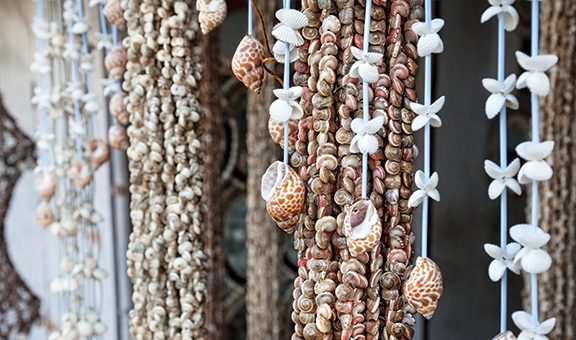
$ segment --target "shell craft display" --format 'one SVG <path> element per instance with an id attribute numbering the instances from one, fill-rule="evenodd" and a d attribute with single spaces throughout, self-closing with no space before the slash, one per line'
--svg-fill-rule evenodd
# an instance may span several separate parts
<path id="1" fill-rule="evenodd" d="M 259 93 L 262 85 L 264 74 L 263 59 L 264 61 L 264 48 L 261 42 L 250 35 L 246 35 L 241 41 L 235 52 L 231 62 L 232 70 L 237 79 L 243 83 L 247 87 L 255 93 Z"/>
<path id="2" fill-rule="evenodd" d="M 437 307 L 438 301 L 442 295 L 443 291 L 443 285 L 441 271 L 434 261 L 428 258 L 418 257 L 414 268 L 410 274 L 405 284 L 404 290 L 407 301 L 421 314 L 428 319 L 432 317 Z"/>
<path id="3" fill-rule="evenodd" d="M 225 19 L 227 12 L 227 6 L 225 0 L 196 0 L 196 7 L 199 12 L 198 17 L 200 24 L 201 30 L 203 34 L 208 34 L 213 30 L 221 25 Z"/>

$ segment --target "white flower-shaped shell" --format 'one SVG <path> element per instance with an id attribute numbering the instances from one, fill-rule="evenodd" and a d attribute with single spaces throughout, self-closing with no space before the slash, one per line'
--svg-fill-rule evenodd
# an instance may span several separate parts
<path id="1" fill-rule="evenodd" d="M 378 81 L 379 76 L 378 69 L 376 65 L 383 57 L 382 53 L 370 52 L 364 53 L 362 50 L 356 47 L 352 46 L 351 51 L 356 60 L 357 60 L 352 66 L 349 73 L 351 77 L 358 78 L 369 83 L 373 83 Z"/>
<path id="2" fill-rule="evenodd" d="M 101 83 L 103 87 L 103 92 L 104 96 L 108 96 L 120 91 L 121 90 L 120 83 L 118 79 L 112 78 L 105 78 L 101 80 Z"/>
<path id="3" fill-rule="evenodd" d="M 412 129 L 415 131 L 419 130 L 427 124 L 429 124 L 433 127 L 441 127 L 442 123 L 441 119 L 437 113 L 442 109 L 445 102 L 445 98 L 443 95 L 429 106 L 425 106 L 425 105 L 414 102 L 410 104 L 411 109 L 417 114 L 412 123 Z"/>
<path id="4" fill-rule="evenodd" d="M 522 269 L 527 272 L 536 274 L 544 272 L 550 268 L 552 260 L 549 254 L 540 248 L 546 244 L 550 239 L 550 235 L 538 227 L 534 228 L 534 226 L 527 224 L 519 224 L 510 228 L 510 237 L 524 247 L 515 255 L 514 262 L 516 264 L 520 264 Z"/>
<path id="5" fill-rule="evenodd" d="M 272 51 L 275 59 L 280 63 L 284 63 L 285 61 L 285 43 L 284 43 L 280 41 L 276 41 L 272 48 Z M 292 45 L 290 45 L 290 61 L 291 63 L 298 59 L 298 50 Z"/>
<path id="6" fill-rule="evenodd" d="M 487 0 L 492 5 L 484 11 L 481 17 L 481 23 L 485 23 L 491 18 L 501 13 L 505 14 L 504 15 L 504 22 L 506 31 L 513 31 L 517 27 L 519 20 L 519 15 L 515 8 L 511 5 L 516 1 L 514 0 Z"/>
<path id="7" fill-rule="evenodd" d="M 295 86 L 288 89 L 275 89 L 273 92 L 278 99 L 273 102 L 270 106 L 269 113 L 272 120 L 280 122 L 284 122 L 290 119 L 300 119 L 303 115 L 303 110 L 297 100 L 302 94 L 303 88 L 299 86 Z"/>
<path id="8" fill-rule="evenodd" d="M 304 39 L 298 30 L 308 25 L 308 17 L 300 11 L 291 9 L 281 9 L 276 12 L 276 17 L 280 22 L 279 24 L 275 25 L 272 31 L 272 35 L 278 40 L 282 42 L 291 44 L 295 46 L 300 46 L 304 44 Z"/>
<path id="9" fill-rule="evenodd" d="M 355 153 L 375 153 L 378 149 L 378 141 L 375 135 L 382 127 L 384 122 L 384 116 L 379 116 L 364 122 L 363 118 L 355 118 L 351 123 L 351 128 L 355 135 L 350 144 L 350 152 Z"/>
<path id="10" fill-rule="evenodd" d="M 553 175 L 553 171 L 551 167 L 544 159 L 550 155 L 554 147 L 554 141 L 546 141 L 538 143 L 528 141 L 520 144 L 516 147 L 516 151 L 520 157 L 527 161 L 520 169 L 518 176 L 518 181 L 522 184 L 526 184 L 532 181 L 545 181 L 550 179 Z"/>
<path id="11" fill-rule="evenodd" d="M 489 266 L 489 276 L 491 280 L 495 282 L 500 280 L 505 272 L 507 268 L 516 274 L 519 274 L 520 270 L 519 264 L 514 263 L 514 258 L 517 253 L 521 247 L 518 243 L 510 242 L 504 250 L 500 247 L 492 244 L 485 244 L 484 247 L 485 250 L 488 255 L 493 258 Z"/>
<path id="12" fill-rule="evenodd" d="M 415 174 L 415 183 L 419 190 L 414 191 L 410 197 L 408 203 L 408 207 L 413 207 L 417 206 L 428 196 L 436 201 L 440 201 L 440 194 L 436 187 L 437 187 L 439 180 L 439 175 L 435 172 L 431 175 L 429 179 L 425 177 L 427 176 L 419 169 Z"/>
<path id="13" fill-rule="evenodd" d="M 547 334 L 551 332 L 554 327 L 556 323 L 556 318 L 551 318 L 537 325 L 533 325 L 532 315 L 524 311 L 517 311 L 512 314 L 512 318 L 515 324 L 521 331 L 517 339 L 520 340 L 548 340 Z"/>
<path id="14" fill-rule="evenodd" d="M 525 71 L 525 72 L 521 74 L 517 81 L 516 87 L 519 89 L 528 88 L 530 92 L 539 96 L 546 96 L 550 90 L 550 82 L 548 76 L 544 73 L 555 65 L 559 58 L 555 55 L 540 55 L 531 57 L 522 52 L 518 51 L 516 53 L 517 60 L 520 65 Z"/>
<path id="15" fill-rule="evenodd" d="M 515 193 L 519 195 L 522 193 L 521 187 L 514 177 L 517 173 L 520 167 L 520 161 L 516 158 L 503 170 L 495 163 L 489 160 L 485 160 L 484 167 L 487 174 L 493 179 L 488 188 L 489 197 L 493 200 L 500 196 L 505 189 L 508 188 Z"/>
<path id="16" fill-rule="evenodd" d="M 444 26 L 444 19 L 433 19 L 430 24 L 423 22 L 417 22 L 412 25 L 412 29 L 420 38 L 417 45 L 418 55 L 422 57 L 429 55 L 433 53 L 439 53 L 443 52 L 444 48 L 443 42 L 438 33 Z"/>
<path id="17" fill-rule="evenodd" d="M 501 110 L 504 105 L 516 110 L 519 106 L 517 98 L 511 94 L 515 87 L 516 79 L 516 74 L 511 74 L 502 83 L 495 79 L 486 78 L 481 81 L 486 90 L 492 93 L 488 98 L 485 105 L 485 111 L 488 118 L 491 119 L 495 117 Z"/>

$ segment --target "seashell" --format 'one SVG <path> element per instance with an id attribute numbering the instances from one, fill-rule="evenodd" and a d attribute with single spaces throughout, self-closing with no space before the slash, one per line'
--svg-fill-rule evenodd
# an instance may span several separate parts
<path id="1" fill-rule="evenodd" d="M 124 126 L 117 124 L 110 126 L 108 133 L 108 140 L 111 146 L 116 149 L 123 150 L 127 148 L 129 143 L 128 135 Z"/>
<path id="2" fill-rule="evenodd" d="M 83 188 L 91 182 L 93 174 L 89 164 L 82 160 L 76 160 L 70 167 L 67 174 L 70 179 L 80 188 Z"/>
<path id="3" fill-rule="evenodd" d="M 273 46 L 272 49 L 273 54 L 275 59 L 280 63 L 284 63 L 285 62 L 285 58 L 286 46 L 283 42 L 279 41 L 276 41 Z M 289 46 L 290 64 L 298 59 L 298 49 L 297 49 L 293 47 L 295 46 L 291 45 Z"/>
<path id="4" fill-rule="evenodd" d="M 105 57 L 104 61 L 107 72 L 110 76 L 117 79 L 121 79 L 126 69 L 126 64 L 128 59 L 127 55 L 127 51 L 125 47 L 121 46 L 114 46 Z"/>
<path id="5" fill-rule="evenodd" d="M 381 222 L 374 204 L 369 200 L 360 200 L 348 208 L 344 222 L 344 232 L 347 238 L 347 243 L 351 256 L 356 257 L 363 253 L 371 250 L 379 243 L 382 232 Z"/>
<path id="6" fill-rule="evenodd" d="M 109 23 L 118 27 L 124 27 L 126 22 L 123 16 L 124 12 L 122 8 L 119 0 L 108 0 L 103 10 L 104 15 Z"/>
<path id="7" fill-rule="evenodd" d="M 261 196 L 267 203 L 267 211 L 274 221 L 281 222 L 292 219 L 298 215 L 302 209 L 304 203 L 305 191 L 305 183 L 291 167 L 284 163 L 279 161 L 274 161 L 268 168 L 262 178 L 261 189 Z"/>
<path id="8" fill-rule="evenodd" d="M 110 98 L 109 107 L 110 114 L 117 119 L 120 123 L 124 124 L 128 124 L 129 120 L 129 114 L 127 110 L 125 99 L 128 95 L 122 91 L 117 92 Z"/>
<path id="9" fill-rule="evenodd" d="M 272 31 L 272 35 L 278 40 L 298 47 L 304 45 L 304 39 L 298 30 L 308 25 L 308 17 L 300 11 L 292 9 L 281 9 L 276 12 L 276 16 L 280 22 L 279 24 L 275 25 Z"/>
<path id="10" fill-rule="evenodd" d="M 226 16 L 227 12 L 227 6 L 225 0 L 198 0 L 196 4 L 197 9 L 199 12 L 198 19 L 200 23 L 201 30 L 203 34 L 208 34 L 214 29 L 220 26 L 223 22 Z"/>
<path id="11" fill-rule="evenodd" d="M 493 338 L 491 339 L 494 340 L 515 340 L 517 339 L 512 332 L 508 331 L 507 331 L 499 334 Z"/>
<path id="12" fill-rule="evenodd" d="M 272 35 L 279 41 L 284 43 L 288 43 L 295 46 L 302 46 L 304 43 L 304 39 L 301 34 L 297 31 L 285 25 L 279 24 L 273 28 Z"/>
<path id="13" fill-rule="evenodd" d="M 107 144 L 103 140 L 94 138 L 90 141 L 88 146 L 89 156 L 91 162 L 95 169 L 96 169 L 101 165 L 108 160 L 109 156 L 109 149 Z"/>
<path id="14" fill-rule="evenodd" d="M 46 228 L 50 226 L 51 224 L 55 222 L 55 216 L 53 211 L 49 203 L 45 201 L 42 201 L 37 207 L 36 212 L 37 220 L 41 227 Z"/>
<path id="15" fill-rule="evenodd" d="M 246 35 L 242 40 L 238 46 L 233 57 L 231 64 L 233 72 L 237 79 L 254 92 L 259 93 L 261 88 L 264 75 L 263 61 L 264 57 L 264 48 L 262 44 L 252 36 Z"/>
<path id="16" fill-rule="evenodd" d="M 279 145 L 283 150 L 284 146 L 284 123 L 269 119 L 268 124 L 268 129 L 271 137 L 275 143 Z M 293 152 L 295 150 L 295 146 L 297 138 L 298 130 L 298 122 L 294 120 L 288 120 L 289 130 L 288 142 L 289 148 L 289 152 Z"/>
<path id="17" fill-rule="evenodd" d="M 442 276 L 439 268 L 431 259 L 427 258 L 418 257 L 416 264 L 409 277 L 405 282 L 404 290 L 407 301 L 421 314 L 428 319 L 432 317 L 437 307 L 438 302 L 443 292 Z"/>
<path id="18" fill-rule="evenodd" d="M 44 200 L 49 201 L 53 196 L 55 192 L 56 188 L 56 180 L 55 176 L 51 173 L 47 171 L 43 171 L 36 174 L 35 180 L 35 189 Z"/>

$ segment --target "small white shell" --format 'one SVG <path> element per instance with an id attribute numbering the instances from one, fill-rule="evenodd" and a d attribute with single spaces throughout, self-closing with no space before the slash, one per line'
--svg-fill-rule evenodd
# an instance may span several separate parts
<path id="1" fill-rule="evenodd" d="M 274 27 L 272 31 L 272 35 L 277 39 L 282 42 L 289 43 L 296 46 L 300 46 L 304 44 L 304 40 L 300 33 L 291 28 L 286 25 L 279 24 Z"/>
<path id="2" fill-rule="evenodd" d="M 292 29 L 299 29 L 305 27 L 308 23 L 308 17 L 303 13 L 297 10 L 291 9 L 281 9 L 276 12 L 275 16 L 278 20 Z"/>

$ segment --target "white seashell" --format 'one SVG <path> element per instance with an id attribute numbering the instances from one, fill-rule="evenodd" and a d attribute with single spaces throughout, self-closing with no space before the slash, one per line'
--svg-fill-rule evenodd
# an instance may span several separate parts
<path id="1" fill-rule="evenodd" d="M 87 321 L 83 320 L 82 320 L 77 323 L 77 328 L 80 336 L 84 337 L 88 337 L 92 335 L 93 331 L 92 324 Z"/>
<path id="2" fill-rule="evenodd" d="M 82 21 L 78 21 L 74 23 L 72 27 L 72 32 L 75 34 L 83 34 L 89 31 L 89 26 L 86 22 Z"/>
<path id="3" fill-rule="evenodd" d="M 277 24 L 272 31 L 272 35 L 277 39 L 282 42 L 291 44 L 296 46 L 300 46 L 304 44 L 304 40 L 300 33 L 289 27 L 281 24 Z"/>
<path id="4" fill-rule="evenodd" d="M 297 10 L 291 9 L 279 9 L 275 15 L 278 20 L 282 23 L 293 29 L 299 29 L 304 27 L 308 25 L 308 17 L 303 13 Z"/>
<path id="5" fill-rule="evenodd" d="M 99 336 L 104 334 L 105 332 L 106 334 L 107 329 L 106 325 L 102 322 L 97 322 L 93 324 L 93 331 L 94 335 Z"/>
<path id="6" fill-rule="evenodd" d="M 276 41 L 272 48 L 272 51 L 274 55 L 274 58 L 280 63 L 284 63 L 285 61 L 285 45 L 286 44 L 281 41 Z M 292 45 L 290 45 L 290 61 L 291 63 L 297 60 L 298 58 L 298 50 Z"/>

